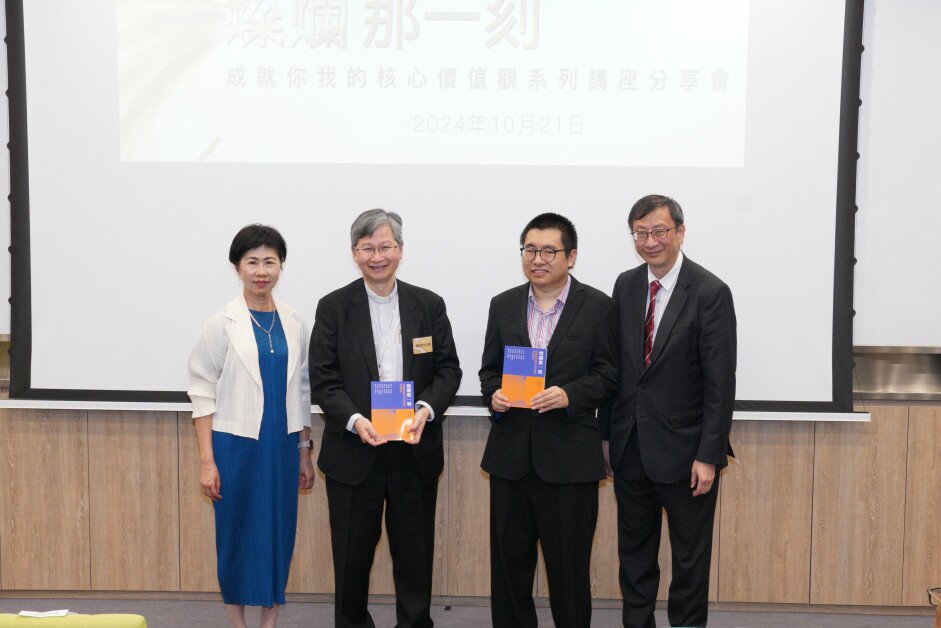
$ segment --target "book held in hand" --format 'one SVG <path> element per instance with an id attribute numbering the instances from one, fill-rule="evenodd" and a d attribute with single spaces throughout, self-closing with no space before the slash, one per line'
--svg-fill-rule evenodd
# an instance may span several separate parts
<path id="1" fill-rule="evenodd" d="M 409 441 L 413 439 L 414 435 L 407 431 L 414 421 L 414 383 L 410 381 L 372 381 L 371 386 L 371 421 L 375 430 L 380 437 L 387 440 Z"/>
<path id="2" fill-rule="evenodd" d="M 545 389 L 546 358 L 547 350 L 543 348 L 539 348 L 512 346 L 504 346 L 504 361 L 502 381 L 502 392 L 508 398 L 510 407 L 530 408 L 532 397 Z"/>

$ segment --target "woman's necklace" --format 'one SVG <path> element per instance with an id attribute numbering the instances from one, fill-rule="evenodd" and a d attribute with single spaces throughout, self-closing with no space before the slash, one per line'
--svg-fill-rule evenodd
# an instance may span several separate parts
<path id="1" fill-rule="evenodd" d="M 272 311 L 272 316 L 271 323 L 267 330 L 258 322 L 250 310 L 249 311 L 250 317 L 253 323 L 263 332 L 267 335 L 269 345 L 270 353 L 274 353 L 272 338 L 271 334 L 277 317 L 277 311 L 276 309 Z"/>

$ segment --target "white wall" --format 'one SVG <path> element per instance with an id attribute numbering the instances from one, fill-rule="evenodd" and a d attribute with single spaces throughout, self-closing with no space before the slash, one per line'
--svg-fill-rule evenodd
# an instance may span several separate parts
<path id="1" fill-rule="evenodd" d="M 853 343 L 860 345 L 941 346 L 941 292 L 938 274 L 941 267 L 941 144 L 941 83 L 937 75 L 941 58 L 936 39 L 941 30 L 941 3 L 936 0 L 866 0 L 862 73 L 858 177 L 855 296 L 856 320 Z"/>

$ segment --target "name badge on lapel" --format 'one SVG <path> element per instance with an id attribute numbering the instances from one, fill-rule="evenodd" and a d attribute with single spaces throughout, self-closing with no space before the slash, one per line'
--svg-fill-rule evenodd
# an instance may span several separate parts
<path id="1" fill-rule="evenodd" d="M 426 336 L 428 337 L 413 338 L 413 355 L 417 355 L 431 353 L 433 349 L 432 340 L 432 336 Z"/>

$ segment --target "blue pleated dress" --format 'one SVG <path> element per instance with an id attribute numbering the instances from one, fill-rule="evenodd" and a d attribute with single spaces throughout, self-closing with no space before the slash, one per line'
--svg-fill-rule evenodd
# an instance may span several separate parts
<path id="1" fill-rule="evenodd" d="M 281 322 L 277 319 L 271 334 L 274 353 L 270 350 L 267 334 L 253 325 L 258 352 L 264 399 L 263 416 L 258 440 L 215 431 L 212 435 L 214 456 L 220 475 L 222 500 L 215 502 L 216 545 L 220 588 L 225 603 L 268 607 L 285 603 L 285 591 L 295 539 L 297 517 L 299 464 L 296 434 L 287 434 L 286 396 L 288 349 Z M 252 316 L 267 330 L 276 312 L 252 312 Z"/>

